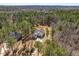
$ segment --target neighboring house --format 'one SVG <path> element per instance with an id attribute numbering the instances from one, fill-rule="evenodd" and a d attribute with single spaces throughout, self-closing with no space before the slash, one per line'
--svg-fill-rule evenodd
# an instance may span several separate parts
<path id="1" fill-rule="evenodd" d="M 15 32 L 11 32 L 10 35 L 15 38 L 16 38 L 17 42 L 18 41 L 22 39 L 22 37 L 21 33 Z"/>

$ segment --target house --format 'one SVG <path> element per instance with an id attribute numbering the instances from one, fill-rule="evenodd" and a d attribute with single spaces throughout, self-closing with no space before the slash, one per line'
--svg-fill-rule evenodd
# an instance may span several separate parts
<path id="1" fill-rule="evenodd" d="M 18 41 L 22 39 L 22 37 L 21 33 L 15 32 L 11 32 L 10 35 L 11 36 L 13 37 Z"/>
<path id="2" fill-rule="evenodd" d="M 40 29 L 36 30 L 35 30 L 33 34 L 33 36 L 36 40 L 38 38 L 42 39 L 45 35 L 44 30 Z"/>

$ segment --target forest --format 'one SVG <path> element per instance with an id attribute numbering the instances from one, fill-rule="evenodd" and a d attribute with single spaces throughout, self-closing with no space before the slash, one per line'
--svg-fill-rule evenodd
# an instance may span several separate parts
<path id="1" fill-rule="evenodd" d="M 22 9 L 15 11 L 17 10 L 11 10 L 7 11 L 6 8 L 4 12 L 4 9 L 2 12 L 0 9 L 0 51 L 1 49 L 1 48 L 3 44 L 3 43 L 7 43 L 7 47 L 5 48 L 8 48 L 7 52 L 6 52 L 2 55 L 7 56 L 32 56 L 34 53 L 34 56 L 74 56 L 74 55 L 78 56 L 79 54 L 79 9 L 48 9 L 50 10 L 46 9 L 34 9 L 36 10 L 32 9 L 31 10 L 29 9 Z M 1 55 L 1 50 L 0 53 Z"/>

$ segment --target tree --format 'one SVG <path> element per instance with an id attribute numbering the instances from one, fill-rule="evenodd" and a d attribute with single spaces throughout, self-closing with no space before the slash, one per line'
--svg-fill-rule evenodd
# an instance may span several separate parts
<path id="1" fill-rule="evenodd" d="M 60 48 L 55 41 L 46 40 L 44 44 L 43 51 L 43 55 L 46 56 L 63 56 L 68 55 L 67 51 L 63 48 Z"/>
<path id="2" fill-rule="evenodd" d="M 42 50 L 43 44 L 41 42 L 37 41 L 35 43 L 35 48 L 39 49 L 38 50 L 38 57 L 39 55 L 39 54 Z"/>

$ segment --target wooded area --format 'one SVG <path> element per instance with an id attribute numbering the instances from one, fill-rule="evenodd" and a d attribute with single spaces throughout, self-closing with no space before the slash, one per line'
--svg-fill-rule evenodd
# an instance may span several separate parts
<path id="1" fill-rule="evenodd" d="M 15 44 L 20 40 L 24 41 L 23 42 L 25 41 L 24 40 L 28 38 L 28 41 L 26 41 L 24 42 L 28 42 L 30 41 L 30 39 L 34 41 L 35 42 L 34 47 L 31 48 L 35 49 L 35 47 L 38 51 L 37 55 L 41 55 L 40 54 L 43 56 L 61 56 L 65 55 L 63 56 L 72 55 L 79 55 L 79 9 L 67 9 L 69 10 L 61 9 L 55 9 L 47 10 L 43 9 L 37 10 L 36 9 L 30 10 L 25 9 L 24 11 L 22 8 L 22 10 L 10 12 L 11 13 L 7 12 L 7 10 L 4 12 L 0 11 L 0 41 L 1 43 L 5 42 L 8 43 L 8 47 L 10 47 L 10 48 L 14 46 L 14 44 Z M 46 33 L 44 37 L 46 38 L 44 42 L 35 41 L 36 39 L 39 35 L 39 38 L 41 34 L 42 35 L 45 33 L 42 33 L 44 32 L 40 33 L 40 35 L 36 34 L 34 35 L 35 37 L 31 37 L 31 35 L 29 39 L 28 36 L 36 32 L 34 32 L 34 31 L 38 29 L 34 28 L 39 26 L 44 26 L 43 29 L 44 27 L 51 28 L 52 28 L 52 31 L 50 31 L 51 34 L 49 34 L 49 31 L 48 29 L 44 29 L 46 30 Z M 26 52 L 23 54 L 21 55 L 32 55 L 31 49 L 30 52 L 28 48 L 29 47 L 25 47 L 26 50 L 27 48 L 28 53 Z M 51 38 L 48 39 L 47 37 L 50 36 L 49 35 L 53 37 Z M 24 38 L 25 36 L 25 39 L 23 40 L 21 40 Z M 41 32 L 40 31 L 35 31 L 37 32 Z M 37 37 L 36 36 L 37 35 L 38 35 Z M 28 54 L 29 53 L 31 54 Z"/>

